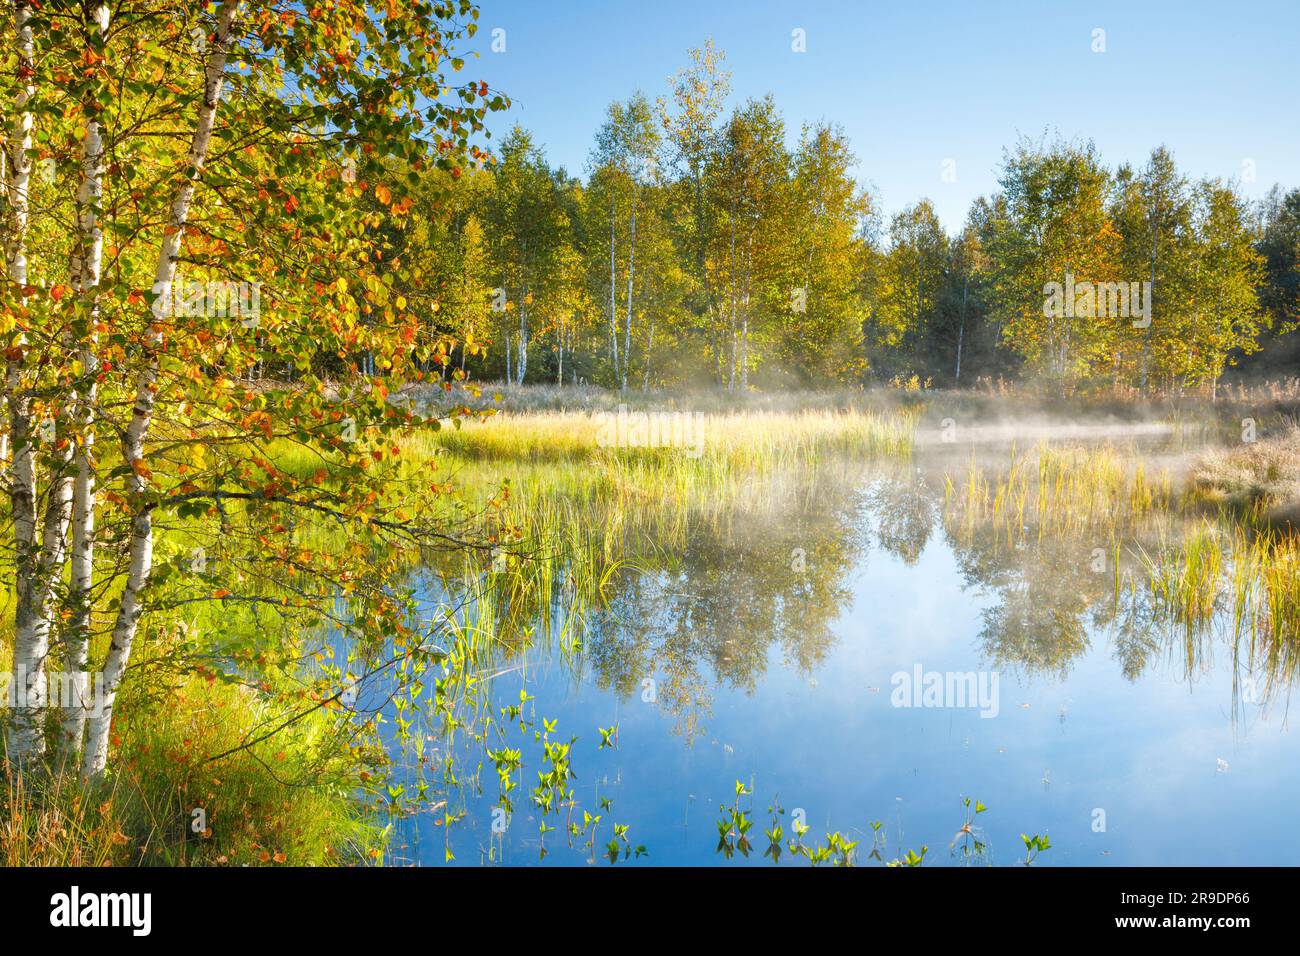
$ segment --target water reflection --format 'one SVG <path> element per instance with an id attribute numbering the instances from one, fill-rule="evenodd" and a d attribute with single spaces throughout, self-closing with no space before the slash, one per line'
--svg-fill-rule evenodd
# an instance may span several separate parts
<path id="1" fill-rule="evenodd" d="M 807 675 L 821 664 L 835 640 L 832 627 L 850 605 L 849 573 L 861 567 L 868 531 L 862 520 L 863 496 L 855 486 L 840 481 L 824 483 L 796 509 L 781 507 L 781 502 L 799 499 L 777 497 L 772 512 L 752 512 L 722 531 L 706 526 L 694 529 L 680 552 L 666 557 L 658 567 L 623 577 L 606 609 L 595 617 L 586 647 L 597 685 L 627 697 L 643 692 L 646 678 L 654 680 L 660 703 L 675 717 L 677 732 L 691 742 L 699 735 L 716 685 L 752 692 L 766 671 L 775 648 L 783 664 Z"/>
<path id="2" fill-rule="evenodd" d="M 801 800 L 826 809 L 817 822 L 871 839 L 868 820 L 894 807 L 896 829 L 934 840 L 952 837 L 950 806 L 961 793 L 1001 798 L 1003 836 L 1039 826 L 1035 814 L 1066 822 L 1104 805 L 1127 826 L 1100 846 L 1088 824 L 1052 837 L 1056 863 L 1134 863 L 1153 857 L 1178 862 L 1233 862 L 1225 842 L 1266 826 L 1300 774 L 1272 772 L 1218 810 L 1240 814 L 1210 848 L 1188 848 L 1166 827 L 1165 812 L 1135 795 L 1166 792 L 1165 783 L 1135 776 L 1157 754 L 1187 798 L 1214 801 L 1213 780 L 1229 777 L 1217 764 L 1268 713 L 1263 697 L 1284 701 L 1296 671 L 1268 663 L 1291 660 L 1226 626 L 1224 610 L 1194 624 L 1174 619 L 1151 593 L 1139 555 L 1156 550 L 1170 529 L 1166 518 L 1117 529 L 1052 522 L 1048 532 L 1031 515 L 1009 535 L 1006 523 L 967 522 L 953 511 L 948 477 L 957 470 L 952 460 L 921 455 L 914 463 L 821 467 L 813 478 L 763 480 L 726 520 L 692 522 L 667 547 L 639 549 L 634 562 L 607 582 L 604 605 L 583 608 L 580 643 L 514 640 L 490 689 L 492 713 L 523 699 L 530 729 L 551 718 L 576 735 L 618 726 L 618 747 L 591 747 L 574 759 L 584 807 L 611 801 L 605 820 L 629 821 L 656 863 L 712 863 L 709 813 L 737 779 L 764 781 L 754 800 Z M 421 862 L 441 862 L 443 843 L 463 845 L 457 861 L 574 862 L 545 852 L 523 788 L 509 832 L 491 831 L 494 785 L 475 774 L 450 799 L 463 816 L 450 836 L 423 828 Z M 969 713 L 890 710 L 889 674 L 918 662 L 943 670 L 990 670 L 1004 673 L 1002 716 L 991 722 Z M 558 585 L 546 598 L 519 598 L 510 615 L 560 620 L 570 593 Z M 1287 738 L 1273 734 L 1264 749 L 1272 758 L 1300 756 Z M 1291 837 L 1268 860 L 1296 849 Z M 1248 798 L 1260 816 L 1243 812 Z"/>

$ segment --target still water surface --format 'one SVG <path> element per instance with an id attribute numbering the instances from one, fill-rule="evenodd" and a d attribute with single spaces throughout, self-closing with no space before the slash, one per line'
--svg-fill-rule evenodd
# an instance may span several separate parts
<path id="1" fill-rule="evenodd" d="M 870 468 L 811 495 L 793 491 L 766 516 L 738 522 L 725 533 L 700 531 L 680 553 L 620 577 L 606 609 L 592 616 L 578 653 L 545 641 L 505 664 L 489 684 L 494 714 L 528 696 L 522 715 L 540 730 L 542 717 L 557 722 L 552 740 L 573 737 L 574 790 L 579 807 L 601 815 L 594 852 L 599 866 L 615 820 L 649 855 L 617 865 L 765 865 L 767 807 L 779 803 L 787 841 L 796 810 L 810 827 L 804 842 L 820 843 L 830 830 L 860 841 L 859 861 L 872 845 L 871 821 L 880 821 L 888 859 L 927 845 L 926 865 L 957 863 L 950 849 L 968 795 L 990 808 L 979 816 L 989 863 L 1006 866 L 1025 856 L 1020 833 L 1051 836 L 1039 865 L 1170 865 L 1294 864 L 1300 857 L 1294 802 L 1300 791 L 1300 742 L 1288 729 L 1285 688 L 1264 701 L 1221 628 L 1188 642 L 1184 632 L 1139 610 L 1115 617 L 1114 574 L 1095 570 L 1091 540 L 1041 540 L 1017 549 L 945 528 L 943 475 L 954 464 L 920 455 L 916 463 Z M 466 814 L 448 833 L 456 865 L 583 865 L 593 851 L 558 828 L 541 839 L 529 796 L 543 761 L 531 729 L 506 735 L 524 756 L 514 813 L 501 833 L 495 770 L 471 745 L 449 806 Z M 956 706 L 900 706 L 916 670 L 973 675 L 993 697 Z M 442 865 L 449 838 L 437 814 L 423 813 L 399 825 L 393 862 Z M 752 789 L 752 855 L 725 860 L 717 849 L 719 804 L 733 804 L 737 779 Z M 602 747 L 600 728 L 616 727 L 613 745 Z"/>

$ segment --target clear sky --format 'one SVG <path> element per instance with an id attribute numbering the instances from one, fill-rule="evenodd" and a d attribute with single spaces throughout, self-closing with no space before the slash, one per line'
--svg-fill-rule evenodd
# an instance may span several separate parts
<path id="1" fill-rule="evenodd" d="M 1142 162 L 1153 146 L 1164 142 L 1187 174 L 1237 179 L 1247 196 L 1260 196 L 1274 182 L 1300 187 L 1300 0 L 1208 3 L 1041 0 L 1037 2 L 789 0 L 481 0 L 480 33 L 467 49 L 480 51 L 464 72 L 510 94 L 515 106 L 492 124 L 497 136 L 516 121 L 533 131 L 552 163 L 581 175 L 607 103 L 640 89 L 653 98 L 666 92 L 667 78 L 687 63 L 687 51 L 710 37 L 726 54 L 735 102 L 773 92 L 794 145 L 802 123 L 827 119 L 843 125 L 858 158 L 857 178 L 872 189 L 887 216 L 921 197 L 930 197 L 949 232 L 959 228 L 972 199 L 993 190 L 1003 149 L 1023 134 L 1036 138 L 1048 130 L 1095 141 L 1107 163 Z M 792 51 L 793 30 L 805 30 L 806 53 Z M 504 52 L 491 52 L 493 29 L 504 29 Z M 1093 52 L 1095 29 L 1104 30 L 1104 52 Z"/>

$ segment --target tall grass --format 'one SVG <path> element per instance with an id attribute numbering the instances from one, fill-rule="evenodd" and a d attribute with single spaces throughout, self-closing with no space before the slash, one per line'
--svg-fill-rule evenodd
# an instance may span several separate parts
<path id="1" fill-rule="evenodd" d="M 405 446 L 398 476 L 402 481 L 432 469 L 464 493 L 445 497 L 429 520 L 477 528 L 497 549 L 441 560 L 431 554 L 430 565 L 440 572 L 449 602 L 475 607 L 476 631 L 492 635 L 477 644 L 482 649 L 518 648 L 521 629 L 568 647 L 578 642 L 590 612 L 601 606 L 610 583 L 622 572 L 645 566 L 663 567 L 702 530 L 725 539 L 734 525 L 760 515 L 772 521 L 802 496 L 815 495 L 822 480 L 838 479 L 873 459 L 901 460 L 910 455 L 915 416 L 852 411 L 704 415 L 696 426 L 698 456 L 688 447 L 629 448 L 607 446 L 600 419 L 577 413 L 505 414 L 454 429 L 430 430 Z M 495 619 L 489 626 L 480 610 L 490 605 Z"/>
<path id="2" fill-rule="evenodd" d="M 83 789 L 75 775 L 61 774 L 47 779 L 35 774 L 6 773 L 0 791 L 0 866 L 98 867 L 128 863 L 130 838 L 124 833 L 114 811 L 115 805 L 111 794 L 100 800 Z"/>
<path id="3" fill-rule="evenodd" d="M 1203 664 L 1212 640 L 1223 637 L 1240 666 L 1263 673 L 1271 692 L 1290 685 L 1300 674 L 1300 537 L 1267 519 L 1271 500 L 1266 496 L 1242 508 L 1220 498 L 1220 507 L 1206 514 L 1205 474 L 1228 474 L 1212 455 L 1192 471 L 1190 486 L 1179 495 L 1168 470 L 1150 474 L 1142 463 L 1110 446 L 1058 449 L 1040 445 L 1032 455 L 1012 453 L 1010 461 L 999 469 L 982 468 L 973 457 L 964 475 L 946 477 L 944 520 L 951 534 L 969 543 L 978 535 L 990 536 L 994 545 L 1018 549 L 1073 542 L 1081 565 L 1100 549 L 1112 559 L 1116 616 L 1125 604 L 1123 591 L 1139 592 L 1155 618 L 1172 626 L 1173 642 L 1189 675 Z M 1277 449 L 1227 456 L 1257 478 L 1276 474 Z"/>
<path id="4" fill-rule="evenodd" d="M 570 640 L 611 579 L 648 556 L 660 561 L 685 545 L 699 527 L 724 536 L 732 523 L 775 512 L 794 496 L 814 494 L 823 472 L 838 473 L 872 459 L 904 460 L 911 455 L 915 412 L 805 411 L 702 414 L 689 422 L 686 442 L 666 447 L 619 447 L 611 442 L 611 419 L 578 412 L 503 413 L 484 420 L 421 430 L 405 439 L 399 463 L 388 466 L 393 482 L 442 481 L 449 492 L 431 501 L 422 522 L 460 529 L 496 546 L 492 551 L 427 555 L 429 567 L 440 575 L 450 603 L 481 603 L 480 585 L 493 587 L 494 635 L 485 648 L 517 644 L 511 633 L 535 624 L 541 635 Z M 309 474 L 322 466 L 316 456 L 282 441 L 267 451 L 284 472 Z"/>
<path id="5" fill-rule="evenodd" d="M 1138 546 L 1148 569 L 1148 586 L 1157 606 L 1173 621 L 1182 626 L 1184 635 L 1183 644 L 1186 670 L 1190 673 L 1205 652 L 1201 640 L 1214 616 L 1223 585 L 1222 576 L 1224 564 L 1223 546 L 1217 528 L 1204 521 L 1189 526 L 1179 547 L 1161 549 L 1154 558 Z"/>
<path id="6" fill-rule="evenodd" d="M 688 428 L 700 438 L 698 459 L 690 458 L 682 447 L 635 448 L 613 447 L 610 412 L 603 416 L 578 413 L 504 413 L 483 421 L 468 421 L 459 428 L 425 432 L 423 445 L 418 441 L 408 445 L 407 453 L 427 457 L 435 448 L 466 458 L 490 458 L 518 461 L 582 460 L 597 457 L 633 458 L 663 463 L 699 460 L 717 465 L 777 468 L 792 462 L 804 463 L 830 453 L 871 457 L 908 455 L 911 450 L 916 415 L 911 412 L 885 413 L 867 410 L 821 411 L 806 410 L 797 412 L 753 411 L 729 414 L 680 412 L 664 413 L 689 416 Z"/>
<path id="7" fill-rule="evenodd" d="M 0 864 L 13 866 L 196 865 L 317 865 L 370 862 L 381 858 L 384 832 L 353 797 L 359 779 L 356 761 L 331 743 L 340 726 L 332 713 L 319 711 L 274 738 L 242 750 L 250 729 L 264 723 L 266 702 L 242 685 L 190 679 L 170 690 L 163 704 L 127 700 L 116 723 L 117 762 L 104 784 L 87 787 L 72 770 L 7 775 L 0 790 Z M 234 753 L 215 761 L 210 758 L 227 750 Z"/>
<path id="8" fill-rule="evenodd" d="M 986 470 L 973 459 L 960 485 L 949 475 L 945 485 L 945 513 L 951 525 L 969 534 L 977 527 L 993 527 L 1000 541 L 1017 546 L 1033 536 L 1040 540 L 1049 535 L 1073 535 L 1100 532 L 1112 537 L 1135 526 L 1138 522 L 1169 510 L 1174 501 L 1172 478 L 1166 470 L 1151 477 L 1141 462 L 1132 463 L 1111 446 L 1057 449 L 1042 443 L 1032 454 L 1019 454 L 1013 447 L 1009 464 L 999 471 Z"/>

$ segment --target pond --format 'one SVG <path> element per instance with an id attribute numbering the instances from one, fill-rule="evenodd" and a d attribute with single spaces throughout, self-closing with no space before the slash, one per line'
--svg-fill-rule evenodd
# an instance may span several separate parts
<path id="1" fill-rule="evenodd" d="M 1045 445 L 1019 434 L 1022 451 L 996 433 L 954 444 L 921 442 L 907 461 L 821 463 L 816 471 L 768 477 L 720 520 L 695 522 L 659 550 L 646 549 L 609 579 L 603 605 L 584 609 L 579 628 L 537 627 L 530 644 L 498 657 L 479 685 L 483 698 L 455 744 L 427 726 L 418 759 L 405 755 L 404 787 L 432 779 L 446 799 L 395 822 L 391 864 L 609 865 L 611 848 L 619 865 L 773 865 L 767 829 L 782 826 L 780 864 L 807 864 L 788 845 L 802 825 L 801 843 L 817 848 L 833 831 L 886 861 L 923 851 L 925 865 L 1014 864 L 1027 856 L 1022 834 L 1051 838 L 1037 864 L 1094 866 L 1284 864 L 1297 859 L 1300 835 L 1290 821 L 1300 784 L 1300 745 L 1287 723 L 1290 673 L 1241 634 L 1222 599 L 1195 626 L 1162 609 L 1145 586 L 1141 556 L 1155 554 L 1177 524 L 1158 516 L 1102 531 L 1105 516 L 1058 522 L 1049 501 L 1010 522 L 961 512 L 962 485 L 977 469 L 993 486 L 1052 447 L 1092 464 L 1109 455 L 1125 470 L 1179 468 L 1187 443 L 1158 429 L 1100 437 L 1074 435 Z M 540 773 L 554 768 L 542 745 L 570 741 L 572 803 L 543 814 L 533 799 Z M 749 822 L 746 848 L 726 824 L 735 809 Z M 427 584 L 431 604 L 447 598 L 439 584 Z M 952 844 L 969 818 L 973 834 Z"/>

